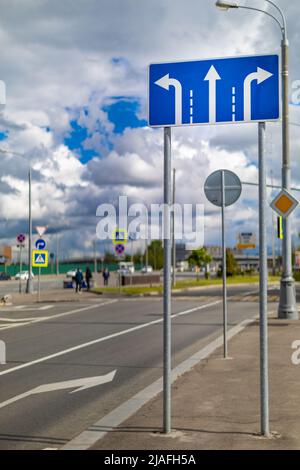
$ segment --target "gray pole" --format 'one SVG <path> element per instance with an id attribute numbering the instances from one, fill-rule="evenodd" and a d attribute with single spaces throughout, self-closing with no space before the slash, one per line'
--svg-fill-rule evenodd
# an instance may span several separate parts
<path id="1" fill-rule="evenodd" d="M 31 183 L 31 166 L 29 166 L 28 182 L 29 184 L 29 233 L 28 254 L 28 260 L 29 272 L 26 289 L 26 293 L 32 293 L 33 291 L 32 276 L 32 204 Z"/>
<path id="2" fill-rule="evenodd" d="M 258 124 L 259 176 L 259 247 L 260 269 L 260 277 L 259 281 L 260 289 L 260 313 L 260 377 L 261 401 L 261 434 L 264 436 L 269 436 L 269 408 L 268 363 L 268 339 L 267 284 L 268 280 L 267 259 L 267 245 L 266 222 L 266 182 L 265 159 L 265 132 L 266 126 L 264 122 Z"/>
<path id="3" fill-rule="evenodd" d="M 175 200 L 176 192 L 175 194 L 176 188 L 176 170 L 174 167 L 173 172 L 173 203 L 172 224 L 172 241 L 173 255 L 173 259 L 172 284 L 174 288 L 176 285 L 176 253 L 175 232 L 175 212 L 174 208 L 175 204 Z"/>
<path id="4" fill-rule="evenodd" d="M 19 249 L 20 247 L 19 254 L 20 257 L 19 262 L 20 275 L 19 282 L 19 292 L 21 295 L 22 291 L 22 283 L 21 279 L 22 265 L 22 244 L 20 244 Z"/>
<path id="5" fill-rule="evenodd" d="M 289 217 L 283 220 L 283 231 L 282 254 L 283 265 L 280 289 L 280 299 L 278 311 L 278 318 L 287 319 L 298 319 L 298 313 L 296 304 L 295 283 L 292 272 L 291 228 L 290 219 Z M 282 52 L 282 146 L 282 187 L 289 191 L 291 180 L 290 156 L 289 139 L 289 109 L 288 58 L 288 53 L 289 45 L 285 31 L 281 46 Z"/>
<path id="6" fill-rule="evenodd" d="M 275 214 L 273 210 L 272 212 L 272 275 L 275 276 L 276 274 L 276 263 L 275 244 Z M 271 170 L 271 184 L 273 187 L 273 170 Z"/>
<path id="7" fill-rule="evenodd" d="M 145 264 L 147 267 L 149 262 L 148 259 L 148 240 L 146 237 L 145 242 Z"/>
<path id="8" fill-rule="evenodd" d="M 56 275 L 59 275 L 59 242 L 58 231 L 56 234 Z"/>
<path id="9" fill-rule="evenodd" d="M 94 275 L 96 279 L 97 271 L 97 264 L 96 249 L 96 240 L 94 240 L 93 243 L 94 259 Z"/>
<path id="10" fill-rule="evenodd" d="M 221 178 L 221 190 L 222 196 L 221 200 L 222 204 L 222 265 L 223 287 L 223 355 L 226 360 L 227 356 L 227 273 L 226 254 L 225 231 L 225 183 L 224 179 L 225 179 L 224 171 L 222 169 L 221 173 L 222 177 Z"/>
<path id="11" fill-rule="evenodd" d="M 41 273 L 41 269 L 39 266 L 38 270 L 39 268 L 38 275 L 38 302 L 40 302 L 40 279 Z"/>
<path id="12" fill-rule="evenodd" d="M 164 214 L 164 231 L 163 235 L 164 239 L 164 271 L 163 280 L 164 284 L 163 295 L 163 310 L 164 322 L 163 327 L 164 349 L 164 362 L 163 385 L 163 401 L 164 421 L 163 425 L 165 434 L 171 432 L 171 251 L 170 228 L 171 216 L 170 218 L 171 192 L 171 128 L 167 126 L 164 130 L 164 203 L 165 207 Z"/>

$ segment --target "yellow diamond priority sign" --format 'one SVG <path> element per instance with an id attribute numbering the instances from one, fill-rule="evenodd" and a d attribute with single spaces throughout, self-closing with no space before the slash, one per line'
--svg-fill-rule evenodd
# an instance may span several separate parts
<path id="1" fill-rule="evenodd" d="M 289 192 L 283 189 L 270 204 L 274 211 L 280 216 L 286 218 L 290 215 L 292 211 L 296 208 L 299 203 Z"/>

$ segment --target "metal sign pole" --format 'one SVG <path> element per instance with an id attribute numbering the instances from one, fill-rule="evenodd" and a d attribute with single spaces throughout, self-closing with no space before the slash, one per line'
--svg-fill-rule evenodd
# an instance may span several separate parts
<path id="1" fill-rule="evenodd" d="M 41 269 L 39 266 L 38 279 L 38 302 L 40 302 L 40 281 Z"/>
<path id="2" fill-rule="evenodd" d="M 164 204 L 165 208 L 164 213 L 164 231 L 163 235 L 164 241 L 164 271 L 163 280 L 164 284 L 163 295 L 163 316 L 164 320 L 163 327 L 163 352 L 164 360 L 163 389 L 164 433 L 169 433 L 171 430 L 171 241 L 170 236 L 171 216 L 170 212 L 171 200 L 171 128 L 167 126 L 164 130 Z"/>
<path id="3" fill-rule="evenodd" d="M 223 170 L 221 172 L 221 186 L 222 218 L 222 265 L 223 287 L 223 354 L 224 358 L 227 358 L 227 273 L 226 254 L 225 231 L 225 174 Z"/>
<path id="4" fill-rule="evenodd" d="M 268 346 L 267 289 L 268 276 L 267 265 L 267 252 L 266 229 L 266 182 L 265 159 L 265 134 L 266 124 L 263 122 L 258 124 L 258 138 L 259 160 L 259 246 L 260 268 L 260 278 L 259 282 L 260 286 L 260 365 L 261 410 L 261 434 L 264 436 L 269 436 L 269 405 L 268 362 Z"/>
<path id="5" fill-rule="evenodd" d="M 21 278 L 22 266 L 22 244 L 20 244 L 19 249 L 20 247 L 19 256 L 20 256 L 19 263 L 20 274 L 19 281 L 19 292 L 21 295 L 22 289 L 22 282 Z"/>

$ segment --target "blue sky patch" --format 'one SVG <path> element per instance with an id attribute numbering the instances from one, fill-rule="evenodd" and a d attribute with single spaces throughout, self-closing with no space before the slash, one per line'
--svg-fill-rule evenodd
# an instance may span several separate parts
<path id="1" fill-rule="evenodd" d="M 110 121 L 114 124 L 115 128 L 115 133 L 120 134 L 127 128 L 136 128 L 143 127 L 147 125 L 147 121 L 142 119 L 138 119 L 138 114 L 140 110 L 140 103 L 137 99 L 133 98 L 118 97 L 114 97 L 115 102 L 114 103 L 104 107 L 103 109 L 107 114 Z"/>

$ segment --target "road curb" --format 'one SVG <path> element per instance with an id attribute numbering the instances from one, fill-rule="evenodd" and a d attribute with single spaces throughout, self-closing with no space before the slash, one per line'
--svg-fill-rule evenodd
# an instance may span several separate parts
<path id="1" fill-rule="evenodd" d="M 149 401 L 157 396 L 163 389 L 163 380 L 162 377 L 144 389 L 89 427 L 76 437 L 59 449 L 62 450 L 86 450 L 90 448 L 94 445 L 108 433 L 112 431 L 136 412 Z M 223 345 L 223 334 L 173 369 L 172 374 L 172 383 L 174 383 L 180 376 L 189 371 L 197 364 L 208 357 Z M 245 329 L 249 325 L 255 322 L 258 318 L 256 315 L 254 318 L 245 320 L 228 331 L 228 341 Z"/>

